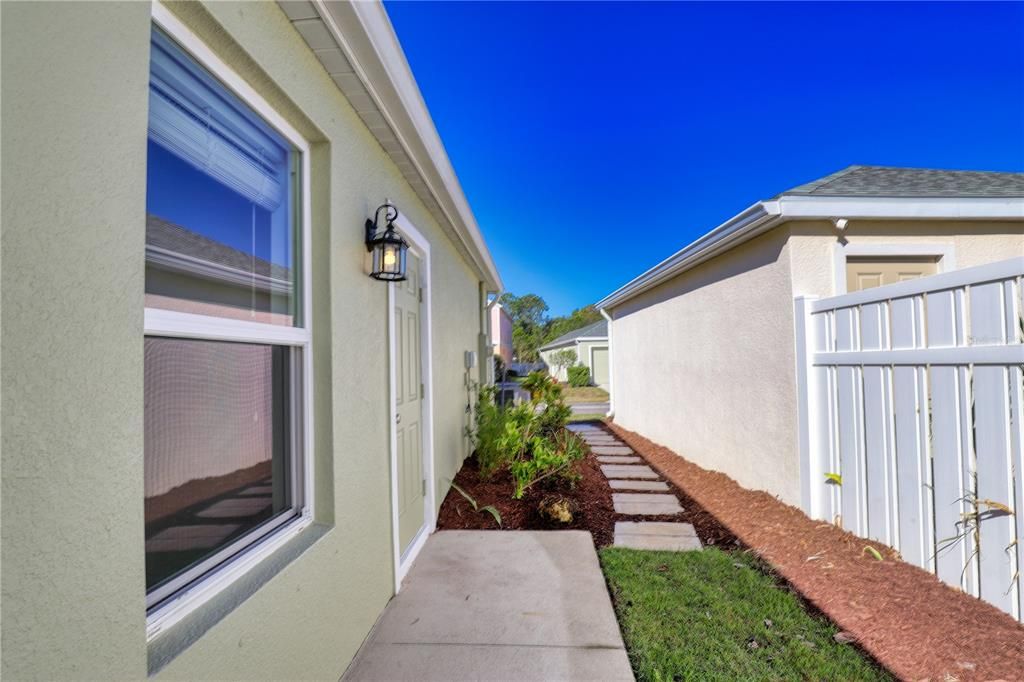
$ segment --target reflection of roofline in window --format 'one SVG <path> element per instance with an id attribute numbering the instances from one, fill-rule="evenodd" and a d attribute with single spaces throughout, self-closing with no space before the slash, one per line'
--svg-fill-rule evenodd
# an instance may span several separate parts
<path id="1" fill-rule="evenodd" d="M 237 269 L 202 259 L 189 256 L 170 250 L 152 246 L 146 246 L 146 263 L 160 269 L 202 278 L 269 292 L 273 294 L 291 294 L 293 289 L 292 282 Z"/>
<path id="2" fill-rule="evenodd" d="M 153 215 L 148 215 L 147 221 L 146 265 L 164 270 L 237 286 L 288 295 L 293 291 L 291 269 L 265 260 Z"/>

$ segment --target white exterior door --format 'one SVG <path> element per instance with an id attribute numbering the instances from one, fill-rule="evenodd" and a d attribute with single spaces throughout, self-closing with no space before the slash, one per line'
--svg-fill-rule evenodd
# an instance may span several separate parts
<path id="1" fill-rule="evenodd" d="M 394 319 L 395 423 L 395 446 L 397 461 L 397 499 L 399 549 L 404 554 L 425 524 L 425 484 L 423 409 L 424 388 L 421 322 L 422 261 L 410 251 L 408 255 L 407 279 L 394 285 L 393 313 Z"/>

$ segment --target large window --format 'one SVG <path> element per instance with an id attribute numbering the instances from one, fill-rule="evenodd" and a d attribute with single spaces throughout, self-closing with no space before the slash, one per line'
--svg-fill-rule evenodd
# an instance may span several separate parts
<path id="1" fill-rule="evenodd" d="M 259 98 L 207 52 L 204 67 L 167 33 L 155 26 L 151 54 L 146 233 L 145 444 L 145 542 L 147 605 L 154 612 L 187 596 L 191 587 L 222 574 L 224 568 L 265 550 L 288 529 L 308 519 L 309 407 L 309 331 L 303 179 L 305 143 Z"/>

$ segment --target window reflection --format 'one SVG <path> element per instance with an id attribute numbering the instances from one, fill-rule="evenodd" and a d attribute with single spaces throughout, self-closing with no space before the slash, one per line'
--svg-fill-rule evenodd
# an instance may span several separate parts
<path id="1" fill-rule="evenodd" d="M 279 325 L 299 325 L 295 259 L 297 247 L 293 165 L 299 157 L 290 144 L 159 31 L 153 32 L 147 172 L 146 306 Z"/>
<path id="2" fill-rule="evenodd" d="M 275 346 L 149 337 L 145 341 L 145 520 L 147 590 L 154 588 L 189 566 L 212 555 L 279 514 L 291 510 L 290 432 L 290 348 Z"/>

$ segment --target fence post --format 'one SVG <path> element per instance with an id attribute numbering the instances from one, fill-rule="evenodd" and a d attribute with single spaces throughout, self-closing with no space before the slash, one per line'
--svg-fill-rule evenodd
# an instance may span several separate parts
<path id="1" fill-rule="evenodd" d="M 800 463 L 801 507 L 810 518 L 822 518 L 821 485 L 823 473 L 817 460 L 821 454 L 814 451 L 817 439 L 818 420 L 814 410 L 820 409 L 820 392 L 812 365 L 815 340 L 811 316 L 811 304 L 819 297 L 815 296 L 796 296 L 794 301 L 796 380 L 798 419 L 798 448 Z"/>

